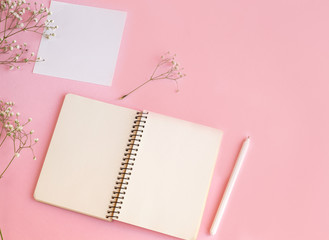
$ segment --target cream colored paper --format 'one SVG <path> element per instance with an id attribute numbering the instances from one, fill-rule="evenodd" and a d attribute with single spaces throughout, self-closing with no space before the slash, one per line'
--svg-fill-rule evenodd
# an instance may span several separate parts
<path id="1" fill-rule="evenodd" d="M 137 154 L 135 162 L 120 212 L 118 220 L 124 222 L 184 239 L 196 239 L 202 217 L 208 191 L 217 156 L 222 135 L 221 131 L 200 125 L 150 112 L 146 123 Z M 99 218 L 105 219 L 109 204 L 134 121 L 136 115 L 136 111 L 69 94 L 65 99 L 40 176 L 34 195 L 36 200 L 67 209 Z"/>
<path id="2" fill-rule="evenodd" d="M 120 166 L 136 113 L 136 111 L 96 101 L 70 94 L 66 96 L 48 151 L 37 185 L 34 196 L 36 200 L 103 219 L 105 218 L 117 178 Z"/>
<path id="3" fill-rule="evenodd" d="M 200 224 L 213 171 L 217 157 L 222 135 L 221 131 L 207 127 L 150 112 L 148 116 L 132 173 L 122 206 L 121 212 L 118 220 L 124 222 L 184 239 L 196 239 Z"/>

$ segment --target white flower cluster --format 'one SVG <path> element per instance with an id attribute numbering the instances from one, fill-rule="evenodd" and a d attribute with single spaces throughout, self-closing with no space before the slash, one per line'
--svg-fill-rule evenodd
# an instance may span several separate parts
<path id="1" fill-rule="evenodd" d="M 182 72 L 184 69 L 176 60 L 176 54 L 171 55 L 169 51 L 167 53 L 161 56 L 161 60 L 157 66 L 155 71 L 151 78 L 152 78 L 152 80 L 166 79 L 171 80 L 175 82 L 177 87 L 176 92 L 178 92 L 179 91 L 178 84 L 177 80 L 186 76 L 187 75 Z M 161 67 L 162 67 L 163 71 L 162 73 L 158 74 L 156 74 Z"/>
<path id="2" fill-rule="evenodd" d="M 167 53 L 161 56 L 161 60 L 159 64 L 158 63 L 159 68 L 161 65 L 169 64 L 170 69 L 166 72 L 169 74 L 165 74 L 165 76 L 172 80 L 176 80 L 185 76 L 187 75 L 182 73 L 183 69 L 184 70 L 176 60 L 176 54 L 170 55 L 170 54 L 169 50 Z M 162 74 L 161 75 L 162 77 Z"/>
<path id="3" fill-rule="evenodd" d="M 0 0 L 0 64 L 9 66 L 9 69 L 20 68 L 20 64 L 39 61 L 44 61 L 44 59 L 34 57 L 35 53 L 27 54 L 28 51 L 27 44 L 17 44 L 15 39 L 13 41 L 14 35 L 29 31 L 30 32 L 34 32 L 42 35 L 48 39 L 55 36 L 54 31 L 59 27 L 54 25 L 54 21 L 46 18 L 53 13 L 43 4 L 39 4 L 36 2 L 33 4 L 28 3 L 24 0 Z"/>
<path id="4" fill-rule="evenodd" d="M 19 119 L 20 113 L 18 112 L 15 114 L 12 110 L 12 106 L 14 106 L 14 103 L 12 102 L 6 102 L 1 112 L 0 113 L 0 121 L 3 123 L 3 127 L 6 132 L 7 136 L 11 136 L 16 137 L 15 134 L 18 132 L 23 132 L 23 129 L 24 127 L 27 123 L 32 121 L 32 118 L 29 118 L 27 122 L 23 124 L 22 125 Z M 15 116 L 15 118 L 12 123 L 11 117 Z M 31 129 L 30 134 L 31 134 L 35 131 Z M 6 107 L 7 105 L 7 109 Z"/>
<path id="5" fill-rule="evenodd" d="M 14 102 L 5 102 L 0 100 L 0 148 L 5 141 L 6 140 L 12 140 L 14 147 L 14 153 L 13 158 L 20 156 L 20 153 L 23 149 L 28 148 L 32 151 L 34 161 L 36 158 L 32 147 L 40 140 L 37 138 L 33 138 L 34 130 L 25 131 L 26 125 L 32 121 L 32 118 L 28 118 L 28 120 L 24 123 L 19 119 L 21 114 L 18 112 L 14 113 L 13 108 L 15 104 Z M 0 173 L 0 178 L 1 178 L 4 172 Z"/>
<path id="6" fill-rule="evenodd" d="M 150 78 L 146 81 L 134 89 L 119 98 L 121 100 L 125 98 L 146 84 L 152 81 L 157 80 L 165 79 L 174 81 L 176 85 L 176 92 L 180 91 L 179 90 L 178 86 L 178 82 L 177 80 L 186 76 L 187 75 L 181 72 L 184 70 L 176 60 L 176 54 L 172 55 L 168 51 L 167 53 L 161 56 L 161 60 L 160 61 L 155 68 Z"/>

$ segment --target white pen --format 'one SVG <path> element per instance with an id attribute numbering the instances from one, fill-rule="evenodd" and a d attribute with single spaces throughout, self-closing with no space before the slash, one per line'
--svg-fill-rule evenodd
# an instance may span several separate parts
<path id="1" fill-rule="evenodd" d="M 247 150 L 249 146 L 250 141 L 250 137 L 248 136 L 244 142 L 242 146 L 237 159 L 233 170 L 223 196 L 220 204 L 217 211 L 215 218 L 211 227 L 210 232 L 211 235 L 215 235 L 216 233 L 221 220 L 227 204 L 229 198 L 233 188 L 239 172 L 244 159 L 246 155 Z"/>

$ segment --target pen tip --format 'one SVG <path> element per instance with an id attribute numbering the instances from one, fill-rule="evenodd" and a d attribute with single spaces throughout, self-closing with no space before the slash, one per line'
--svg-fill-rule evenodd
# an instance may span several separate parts
<path id="1" fill-rule="evenodd" d="M 210 231 L 210 235 L 214 236 L 216 233 L 216 231 L 212 229 Z"/>

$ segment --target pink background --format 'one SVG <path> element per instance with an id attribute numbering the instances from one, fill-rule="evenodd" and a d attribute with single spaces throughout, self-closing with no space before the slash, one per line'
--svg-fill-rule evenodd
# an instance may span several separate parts
<path id="1" fill-rule="evenodd" d="M 329 235 L 329 160 L 328 138 L 329 134 L 329 66 L 329 2 L 325 0 L 256 0 L 246 1 L 208 0 L 204 1 L 144 0 L 72 0 L 67 2 L 128 11 L 127 19 L 112 87 L 107 87 L 33 74 L 33 63 L 18 71 L 9 71 L 0 65 L 0 95 L 2 99 L 16 101 L 16 111 L 21 112 L 22 118 L 33 117 L 31 125 L 41 142 L 35 147 L 38 160 L 33 162 L 30 152 L 22 153 L 0 182 L 0 226 L 6 239 L 49 239 L 101 239 L 173 239 L 167 236 L 118 222 L 111 223 L 36 202 L 32 196 L 65 93 L 73 93 L 119 105 L 139 109 L 145 109 L 218 128 L 225 132 L 201 226 L 198 239 L 262 240 L 293 239 L 327 239 Z M 175 94 L 175 83 L 168 81 L 153 82 L 121 102 L 117 98 L 148 78 L 161 54 L 168 50 L 177 53 L 178 60 L 185 68 L 188 76 L 179 82 L 180 92 Z M 215 238 L 209 235 L 209 229 L 243 140 L 249 134 L 253 140 L 232 194 L 222 222 Z M 28 42 L 32 43 L 35 52 L 41 37 L 29 34 Z M 6 153 L 1 149 L 0 170 L 4 167 Z"/>

